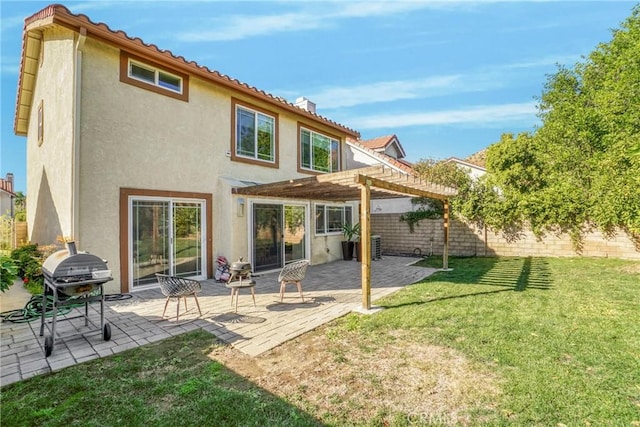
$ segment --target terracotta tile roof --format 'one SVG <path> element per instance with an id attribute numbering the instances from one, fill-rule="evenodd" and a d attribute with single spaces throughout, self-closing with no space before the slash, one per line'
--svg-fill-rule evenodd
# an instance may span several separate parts
<path id="1" fill-rule="evenodd" d="M 14 132 L 17 128 L 18 114 L 21 105 L 20 100 L 24 83 L 23 78 L 23 72 L 25 65 L 27 36 L 29 31 L 38 29 L 51 24 L 61 25 L 79 33 L 86 31 L 86 36 L 95 38 L 145 58 L 165 64 L 189 74 L 245 94 L 323 124 L 357 138 L 360 136 L 358 132 L 327 118 L 300 108 L 280 97 L 275 96 L 257 88 L 186 59 L 167 50 L 163 50 L 152 44 L 146 44 L 139 38 L 131 37 L 121 30 L 113 30 L 103 23 L 95 23 L 83 14 L 73 14 L 65 6 L 58 4 L 52 4 L 25 19 L 17 99 Z"/>
<path id="2" fill-rule="evenodd" d="M 382 163 L 386 163 L 391 165 L 404 172 L 413 175 L 417 175 L 413 168 L 413 164 L 407 161 L 400 159 L 396 159 L 382 152 L 373 149 L 363 144 L 363 141 L 348 138 L 347 143 L 351 144 L 357 147 L 366 152 L 371 156 L 379 159 Z"/>
<path id="3" fill-rule="evenodd" d="M 13 196 L 17 195 L 13 192 L 13 186 L 11 181 L 0 178 L 0 190 L 1 190 Z"/>
<path id="4" fill-rule="evenodd" d="M 380 152 L 385 152 L 388 147 L 394 144 L 398 152 L 398 158 L 403 158 L 406 154 L 396 135 L 394 133 L 393 135 L 389 135 L 375 138 L 367 140 L 360 140 L 359 142 L 363 145 L 373 150 Z"/>
<path id="5" fill-rule="evenodd" d="M 394 135 L 388 135 L 386 136 L 382 136 L 367 140 L 363 140 L 359 141 L 360 144 L 366 147 L 374 150 L 379 149 L 383 149 L 387 147 L 391 142 L 393 138 L 398 138 Z"/>

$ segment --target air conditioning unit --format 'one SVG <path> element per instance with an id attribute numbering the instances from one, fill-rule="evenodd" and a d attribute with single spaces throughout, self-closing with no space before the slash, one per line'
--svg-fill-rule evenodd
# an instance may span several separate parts
<path id="1" fill-rule="evenodd" d="M 371 238 L 371 259 L 374 260 L 380 260 L 381 258 L 381 236 L 377 235 L 372 235 Z"/>

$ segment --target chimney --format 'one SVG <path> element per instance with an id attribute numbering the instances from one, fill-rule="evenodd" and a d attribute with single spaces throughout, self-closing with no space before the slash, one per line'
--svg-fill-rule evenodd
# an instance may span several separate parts
<path id="1" fill-rule="evenodd" d="M 295 104 L 298 107 L 315 114 L 316 112 L 316 105 L 308 99 L 305 97 L 300 97 L 296 99 Z"/>

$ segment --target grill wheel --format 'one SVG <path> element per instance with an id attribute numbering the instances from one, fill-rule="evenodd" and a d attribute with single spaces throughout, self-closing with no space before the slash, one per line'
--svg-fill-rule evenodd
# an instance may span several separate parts
<path id="1" fill-rule="evenodd" d="M 53 337 L 51 336 L 47 336 L 45 339 L 45 357 L 47 357 L 51 355 L 53 348 Z"/>
<path id="2" fill-rule="evenodd" d="M 109 323 L 105 323 L 103 330 L 103 340 L 105 341 L 109 341 L 111 338 L 111 328 Z"/>

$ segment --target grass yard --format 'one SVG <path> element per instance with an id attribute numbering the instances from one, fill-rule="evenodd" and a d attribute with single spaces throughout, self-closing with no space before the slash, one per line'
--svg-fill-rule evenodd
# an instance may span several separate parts
<path id="1" fill-rule="evenodd" d="M 217 342 L 210 334 L 198 331 L 1 388 L 2 425 L 21 426 L 158 426 L 203 425 L 228 426 L 385 425 L 640 426 L 640 263 L 605 259 L 489 258 L 460 258 L 449 261 L 453 271 L 438 273 L 376 303 L 388 308 L 372 316 L 351 314 L 253 359 Z"/>

